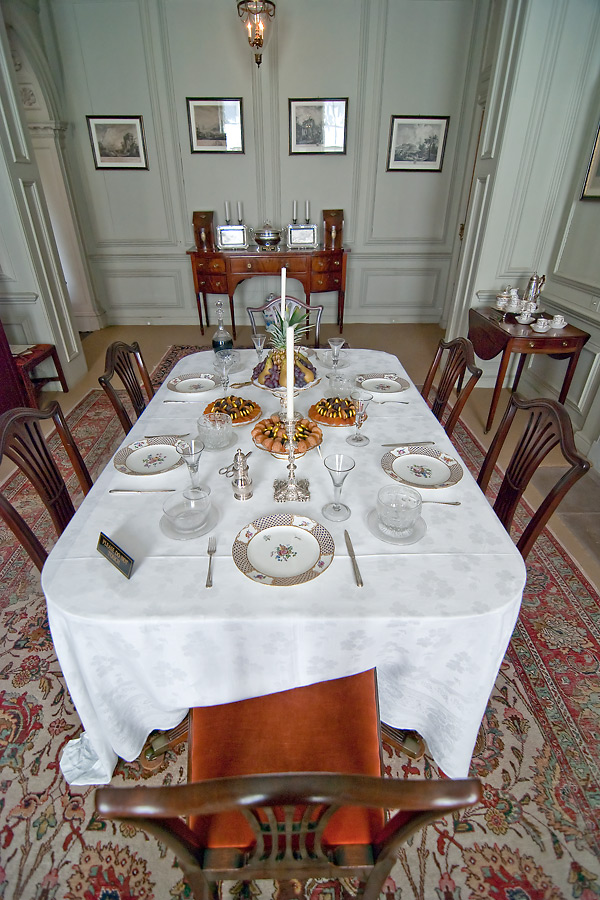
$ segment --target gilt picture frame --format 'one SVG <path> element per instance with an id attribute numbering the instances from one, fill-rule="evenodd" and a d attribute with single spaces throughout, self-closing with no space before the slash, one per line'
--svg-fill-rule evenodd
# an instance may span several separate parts
<path id="1" fill-rule="evenodd" d="M 96 169 L 138 169 L 149 170 L 143 123 L 143 116 L 135 116 L 86 116 L 94 161 Z"/>
<path id="2" fill-rule="evenodd" d="M 312 154 L 346 154 L 347 118 L 348 98 L 323 99 L 319 98 L 289 98 L 289 155 Z"/>
<path id="3" fill-rule="evenodd" d="M 186 98 L 191 148 L 191 153 L 213 153 L 244 154 L 243 104 L 241 97 L 225 98 Z"/>
<path id="4" fill-rule="evenodd" d="M 583 200 L 600 200 L 600 124 L 596 133 L 594 145 L 590 159 L 580 199 Z"/>
<path id="5" fill-rule="evenodd" d="M 450 117 L 444 116 L 428 117 L 391 115 L 386 172 L 393 172 L 440 172 L 442 168 Z"/>

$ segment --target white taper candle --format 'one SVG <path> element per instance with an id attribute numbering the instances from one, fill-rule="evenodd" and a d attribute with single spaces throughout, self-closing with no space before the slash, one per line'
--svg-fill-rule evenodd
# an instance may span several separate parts
<path id="1" fill-rule="evenodd" d="M 240 201 L 238 201 L 237 204 L 238 219 L 238 223 L 241 224 L 243 220 L 242 211 L 242 205 Z"/>
<path id="2" fill-rule="evenodd" d="M 297 202 L 295 199 L 293 202 L 293 214 L 292 219 L 293 217 L 293 222 L 296 223 L 297 219 Z"/>
<path id="3" fill-rule="evenodd" d="M 310 207 L 309 202 L 310 201 L 306 200 L 305 209 L 305 213 L 306 223 L 308 224 L 310 220 Z"/>
<path id="4" fill-rule="evenodd" d="M 290 421 L 294 418 L 294 327 L 288 327 L 286 334 L 286 354 L 287 408 L 287 420 Z"/>
<path id="5" fill-rule="evenodd" d="M 286 281 L 287 271 L 285 265 L 281 270 L 281 303 L 280 310 L 282 321 L 282 323 L 285 319 L 286 301 Z"/>
<path id="6" fill-rule="evenodd" d="M 230 222 L 230 209 L 229 202 L 225 200 L 225 216 L 226 222 Z"/>

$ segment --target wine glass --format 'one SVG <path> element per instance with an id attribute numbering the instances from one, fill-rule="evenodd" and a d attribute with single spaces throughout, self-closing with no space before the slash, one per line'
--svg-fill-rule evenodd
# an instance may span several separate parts
<path id="1" fill-rule="evenodd" d="M 334 370 L 336 370 L 339 362 L 340 353 L 341 349 L 345 342 L 345 339 L 341 337 L 332 337 L 334 338 L 329 338 L 328 342 L 331 349 L 332 359 L 332 366 Z"/>
<path id="2" fill-rule="evenodd" d="M 200 457 L 204 448 L 204 444 L 201 439 L 197 436 L 186 440 L 178 440 L 174 447 L 187 464 L 192 488 L 196 488 L 200 487 L 198 470 Z"/>
<path id="3" fill-rule="evenodd" d="M 262 360 L 264 347 L 266 339 L 266 334 L 253 334 L 252 339 L 258 358 L 259 364 Z"/>
<path id="4" fill-rule="evenodd" d="M 355 462 L 350 456 L 343 454 L 330 454 L 323 461 L 332 479 L 334 488 L 334 501 L 322 507 L 322 512 L 325 517 L 332 521 L 342 521 L 348 518 L 351 514 L 350 508 L 346 505 L 340 502 L 341 493 L 343 484 L 346 477 L 355 466 Z"/>
<path id="5" fill-rule="evenodd" d="M 234 365 L 239 357 L 235 351 L 227 349 L 218 351 L 215 355 L 215 361 L 214 365 L 217 373 L 220 377 L 224 393 L 226 394 L 229 384 L 229 374 Z"/>
<path id="6" fill-rule="evenodd" d="M 370 401 L 374 398 L 370 392 L 360 389 L 355 389 L 350 395 L 355 408 L 355 421 L 356 429 L 355 433 L 347 438 L 346 442 L 354 446 L 365 446 L 370 443 L 370 439 L 359 432 L 366 417 L 366 411 Z"/>

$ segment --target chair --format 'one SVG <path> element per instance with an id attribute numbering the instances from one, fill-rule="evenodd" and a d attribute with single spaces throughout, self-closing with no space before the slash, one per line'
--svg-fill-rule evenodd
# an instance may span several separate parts
<path id="1" fill-rule="evenodd" d="M 133 424 L 127 411 L 119 395 L 111 382 L 114 376 L 118 375 L 128 395 L 137 419 L 146 408 L 146 404 L 154 395 L 154 389 L 138 343 L 127 344 L 120 341 L 111 344 L 107 349 L 105 363 L 105 372 L 97 379 L 111 401 L 126 434 L 131 430 Z M 144 396 L 139 381 L 140 374 L 147 397 L 147 401 Z M 134 358 L 137 365 L 138 373 L 134 367 L 133 362 Z"/>
<path id="2" fill-rule="evenodd" d="M 43 411 L 26 408 L 19 408 L 7 411 L 0 418 L 0 464 L 4 455 L 15 463 L 30 481 L 48 510 L 58 535 L 62 533 L 75 512 L 65 481 L 49 449 L 41 427 L 41 422 L 52 419 L 83 491 L 86 495 L 92 485 L 92 480 L 58 403 L 54 401 Z M 4 495 L 0 493 L 0 514 L 41 572 L 48 554 L 31 528 Z"/>
<path id="3" fill-rule="evenodd" d="M 527 486 L 538 467 L 553 448 L 559 445 L 564 459 L 571 465 L 548 493 L 528 523 L 517 543 L 517 547 L 525 559 L 543 528 L 566 494 L 576 482 L 590 467 L 589 461 L 578 453 L 575 445 L 571 421 L 563 405 L 551 399 L 540 399 L 526 400 L 517 394 L 513 394 L 498 430 L 493 439 L 478 476 L 478 484 L 485 493 L 498 457 L 513 423 L 517 410 L 529 411 L 525 427 L 506 470 L 493 509 L 508 532 L 518 504 Z"/>
<path id="4" fill-rule="evenodd" d="M 225 880 L 333 878 L 359 878 L 366 881 L 365 898 L 375 900 L 395 861 L 396 847 L 425 824 L 482 798 L 478 780 L 410 782 L 381 778 L 377 696 L 374 671 L 218 707 L 198 708 L 191 712 L 188 784 L 161 788 L 100 788 L 96 793 L 96 809 L 101 817 L 131 820 L 153 834 L 174 851 L 197 900 L 215 896 L 214 883 Z M 398 811 L 387 824 L 384 813 L 388 808 Z"/>
<path id="5" fill-rule="evenodd" d="M 448 351 L 447 359 L 439 380 L 431 406 L 434 415 L 441 423 L 452 391 L 456 384 L 457 392 L 457 398 L 444 427 L 447 435 L 451 435 L 462 410 L 474 387 L 482 374 L 482 370 L 476 366 L 473 345 L 467 338 L 460 337 L 448 342 L 440 341 L 435 356 L 425 380 L 421 393 L 427 402 L 444 352 Z M 463 379 L 467 370 L 472 374 L 466 385 L 462 385 Z"/>
<path id="6" fill-rule="evenodd" d="M 315 350 L 319 348 L 321 318 L 324 306 L 312 306 L 286 294 L 286 305 L 295 306 L 305 311 L 308 319 L 310 313 L 315 313 L 314 327 L 314 344 Z M 262 306 L 257 308 L 246 308 L 251 322 L 253 335 L 257 333 L 257 326 L 255 316 L 259 313 L 264 313 L 271 310 L 279 311 L 281 303 L 281 297 L 270 300 Z"/>

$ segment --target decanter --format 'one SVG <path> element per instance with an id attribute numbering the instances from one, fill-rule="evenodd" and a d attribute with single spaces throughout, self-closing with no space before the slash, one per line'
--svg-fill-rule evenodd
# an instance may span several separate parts
<path id="1" fill-rule="evenodd" d="M 217 328 L 212 339 L 212 346 L 215 353 L 221 350 L 229 349 L 233 349 L 233 339 L 229 332 L 225 329 L 223 322 L 223 302 L 220 300 L 216 300 Z"/>

